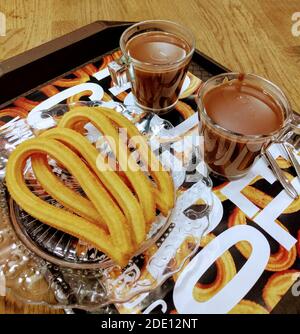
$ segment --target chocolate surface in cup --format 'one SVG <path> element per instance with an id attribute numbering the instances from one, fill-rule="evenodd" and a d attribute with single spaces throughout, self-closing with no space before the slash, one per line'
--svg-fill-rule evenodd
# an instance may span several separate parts
<path id="1" fill-rule="evenodd" d="M 257 140 L 251 139 L 251 136 L 268 135 L 281 128 L 284 122 L 284 114 L 279 104 L 275 101 L 273 97 L 266 92 L 261 88 L 248 83 L 241 78 L 229 81 L 217 86 L 206 92 L 203 98 L 203 103 L 206 113 L 211 120 L 213 124 L 202 119 L 202 133 L 204 136 L 204 158 L 210 169 L 218 174 L 231 178 L 246 173 L 251 166 L 265 144 L 267 139 L 263 137 Z M 229 130 L 227 135 L 219 127 Z"/>
<path id="2" fill-rule="evenodd" d="M 128 41 L 126 48 L 128 55 L 133 59 L 132 64 L 133 77 L 132 88 L 138 103 L 142 106 L 153 109 L 162 109 L 173 105 L 177 100 L 187 71 L 188 65 L 190 59 L 186 59 L 187 54 L 192 50 L 187 42 L 179 37 L 173 34 L 160 31 L 152 31 L 137 35 Z"/>

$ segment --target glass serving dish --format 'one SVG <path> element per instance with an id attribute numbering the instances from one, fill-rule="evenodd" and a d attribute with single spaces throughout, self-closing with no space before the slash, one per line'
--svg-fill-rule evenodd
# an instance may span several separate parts
<path id="1" fill-rule="evenodd" d="M 123 303 L 142 293 L 149 292 L 161 286 L 170 277 L 181 270 L 186 260 L 198 250 L 200 241 L 209 224 L 209 217 L 213 202 L 210 179 L 197 171 L 198 162 L 197 145 L 192 145 L 188 151 L 188 157 L 184 159 L 181 169 L 175 168 L 171 159 L 160 160 L 170 168 L 176 190 L 176 204 L 166 217 L 159 213 L 148 234 L 147 239 L 125 268 L 121 268 L 110 260 L 107 256 L 81 240 L 43 224 L 29 215 L 12 200 L 5 186 L 5 179 L 0 182 L 0 293 L 3 287 L 15 297 L 23 302 L 39 305 L 43 304 L 56 308 L 76 308 L 91 311 L 98 310 L 106 305 Z M 180 140 L 181 134 L 176 133 L 170 123 L 153 114 L 146 114 L 134 106 L 126 107 L 119 103 L 94 102 L 79 102 L 69 105 L 58 105 L 47 110 L 43 110 L 28 118 L 31 122 L 17 120 L 8 127 L 2 137 L 1 156 L 7 158 L 16 145 L 46 129 L 55 126 L 61 116 L 76 105 L 103 106 L 113 108 L 130 119 L 147 138 L 151 148 L 161 158 L 166 150 Z M 54 205 L 59 205 L 37 184 L 29 162 L 25 169 L 25 178 L 28 185 L 36 195 Z M 81 190 L 71 175 L 53 162 L 53 171 L 74 189 L 80 192 Z M 101 135 L 90 123 L 85 126 L 87 138 L 93 143 L 97 141 Z M 181 257 L 181 246 L 187 238 L 189 242 L 189 255 Z M 2 175 L 6 174 L 3 162 L 2 167 Z M 103 146 L 99 150 L 108 148 Z"/>

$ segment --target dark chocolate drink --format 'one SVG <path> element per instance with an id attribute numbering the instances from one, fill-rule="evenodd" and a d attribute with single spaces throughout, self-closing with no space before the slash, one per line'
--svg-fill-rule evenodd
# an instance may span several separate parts
<path id="1" fill-rule="evenodd" d="M 219 85 L 207 91 L 203 97 L 203 104 L 205 111 L 211 122 L 202 118 L 202 133 L 204 136 L 204 153 L 205 161 L 212 170 L 218 174 L 231 178 L 244 173 L 249 169 L 265 144 L 267 140 L 265 136 L 275 132 L 283 126 L 284 120 L 284 114 L 279 104 L 275 101 L 273 97 L 261 88 L 243 80 L 242 75 L 241 78 L 232 80 Z M 228 130 L 223 132 L 221 128 Z"/>
<path id="2" fill-rule="evenodd" d="M 128 41 L 125 49 L 132 60 L 131 72 L 133 93 L 137 100 L 138 104 L 144 107 L 157 110 L 167 108 L 173 105 L 177 101 L 187 70 L 190 58 L 186 56 L 190 53 L 191 49 L 190 45 L 184 40 L 173 34 L 159 31 L 152 31 L 137 35 Z"/>

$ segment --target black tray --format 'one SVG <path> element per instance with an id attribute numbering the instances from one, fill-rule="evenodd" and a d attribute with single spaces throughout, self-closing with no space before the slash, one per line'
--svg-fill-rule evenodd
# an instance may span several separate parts
<path id="1" fill-rule="evenodd" d="M 112 50 L 118 48 L 120 35 L 131 23 L 123 22 L 97 21 L 68 34 L 0 63 L 0 71 L 3 75 L 0 79 L 1 94 L 0 97 L 0 110 L 13 100 L 34 90 L 40 86 L 75 69 Z M 230 71 L 196 49 L 189 70 L 205 82 L 210 76 Z M 272 313 L 300 313 L 300 299 L 292 296 L 290 290 L 281 300 L 273 310 Z"/>
<path id="2" fill-rule="evenodd" d="M 119 38 L 122 33 L 131 23 L 117 22 L 97 21 L 75 31 L 16 56 L 4 61 L 0 64 L 1 69 L 4 74 L 0 79 L 0 85 L 2 93 L 0 97 L 0 108 L 5 106 L 11 100 L 30 91 L 35 88 L 84 64 L 110 51 L 119 47 Z M 204 80 L 213 75 L 228 71 L 228 70 L 200 52 L 197 49 L 193 57 L 193 61 L 199 66 L 194 66 L 191 70 L 195 70 L 194 74 Z M 21 78 L 26 78 L 26 80 L 18 80 Z M 67 58 L 69 61 L 62 61 Z M 42 68 L 43 70 L 36 70 Z"/>

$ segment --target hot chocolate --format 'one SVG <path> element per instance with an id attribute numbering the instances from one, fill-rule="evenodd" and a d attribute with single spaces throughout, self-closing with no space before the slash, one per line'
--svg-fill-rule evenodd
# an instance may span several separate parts
<path id="1" fill-rule="evenodd" d="M 233 132 L 246 135 L 265 135 L 271 133 L 281 127 L 283 123 L 283 114 L 281 108 L 271 96 L 258 87 L 246 83 L 242 80 L 236 79 L 218 86 L 207 92 L 204 97 L 204 104 L 207 115 L 217 124 L 222 127 Z"/>
<path id="2" fill-rule="evenodd" d="M 133 72 L 132 89 L 137 101 L 141 106 L 157 110 L 172 106 L 177 101 L 187 70 L 190 59 L 185 59 L 191 50 L 191 46 L 183 39 L 173 34 L 160 31 L 152 31 L 136 35 L 127 42 L 126 50 L 132 61 L 133 65 L 130 70 Z"/>
<path id="3" fill-rule="evenodd" d="M 267 136 L 281 128 L 284 122 L 284 113 L 280 106 L 271 95 L 267 93 L 264 89 L 254 85 L 245 80 L 243 76 L 237 78 L 218 85 L 205 92 L 202 98 L 202 103 L 206 117 L 200 117 L 202 129 L 201 130 L 204 137 L 204 158 L 210 169 L 216 173 L 229 178 L 233 178 L 238 175 L 245 174 L 261 151 L 262 147 L 270 140 Z"/>

